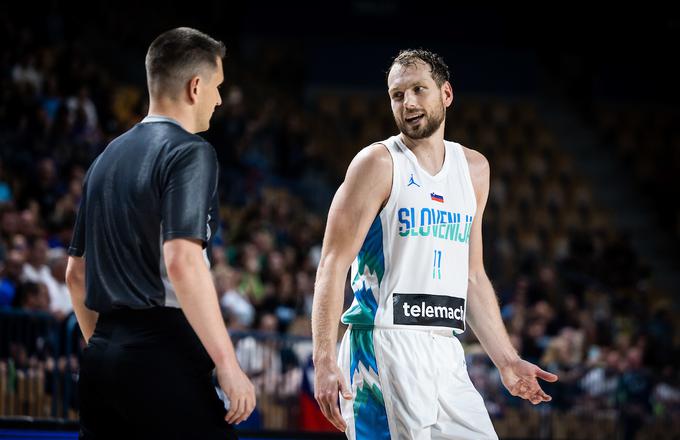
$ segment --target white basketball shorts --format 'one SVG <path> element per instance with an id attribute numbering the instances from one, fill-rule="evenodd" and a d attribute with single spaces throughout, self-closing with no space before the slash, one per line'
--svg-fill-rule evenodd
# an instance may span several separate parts
<path id="1" fill-rule="evenodd" d="M 346 435 L 351 440 L 373 440 L 390 439 L 394 440 L 465 439 L 498 439 L 481 397 L 469 379 L 462 346 L 451 330 L 433 331 L 390 329 L 357 329 L 350 326 L 342 340 L 338 362 L 346 383 L 352 393 L 352 400 L 340 399 L 341 412 L 347 425 Z"/>

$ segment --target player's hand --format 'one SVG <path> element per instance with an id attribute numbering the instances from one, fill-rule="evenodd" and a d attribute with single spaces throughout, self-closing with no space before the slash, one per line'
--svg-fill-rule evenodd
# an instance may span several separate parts
<path id="1" fill-rule="evenodd" d="M 230 368 L 217 369 L 217 378 L 220 386 L 229 400 L 230 406 L 225 418 L 226 421 L 231 424 L 237 424 L 247 419 L 252 412 L 256 405 L 255 388 L 244 372 L 238 367 Z"/>
<path id="2" fill-rule="evenodd" d="M 558 380 L 558 376 L 543 370 L 535 365 L 522 359 L 518 360 L 500 369 L 501 378 L 504 385 L 513 396 L 517 396 L 530 401 L 534 405 L 544 402 L 549 402 L 552 398 L 543 391 L 538 383 L 537 377 L 550 383 Z"/>
<path id="3" fill-rule="evenodd" d="M 325 417 L 339 430 L 343 432 L 346 430 L 347 426 L 340 412 L 338 404 L 338 395 L 340 391 L 344 399 L 351 400 L 352 396 L 345 383 L 341 372 L 337 365 L 333 363 L 322 363 L 315 366 L 314 391 L 316 399 Z"/>

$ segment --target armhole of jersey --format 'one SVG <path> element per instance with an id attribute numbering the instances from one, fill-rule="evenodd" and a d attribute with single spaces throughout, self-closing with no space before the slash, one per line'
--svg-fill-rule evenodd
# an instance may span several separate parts
<path id="1" fill-rule="evenodd" d="M 469 164 L 465 155 L 464 147 L 460 144 L 454 142 L 453 145 L 459 152 L 460 157 L 461 161 L 461 165 L 464 171 L 464 176 L 468 183 L 468 186 L 471 192 L 472 197 L 472 201 L 474 208 L 474 214 L 476 217 L 477 211 L 477 207 L 476 192 L 472 181 L 470 172 L 469 168 Z"/>
<path id="2" fill-rule="evenodd" d="M 389 208 L 393 207 L 396 202 L 398 198 L 399 188 L 398 182 L 399 176 L 399 168 L 396 163 L 396 158 L 394 152 L 390 146 L 390 139 L 380 142 L 376 143 L 384 146 L 388 152 L 390 156 L 392 164 L 392 178 L 390 194 L 384 205 L 379 212 L 378 215 Z"/>

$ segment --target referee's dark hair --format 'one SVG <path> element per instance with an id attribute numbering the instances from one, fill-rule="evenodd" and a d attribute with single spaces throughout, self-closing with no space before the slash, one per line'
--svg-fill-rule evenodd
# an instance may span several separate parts
<path id="1" fill-rule="evenodd" d="M 157 97 L 164 96 L 170 98 L 175 98 L 190 79 L 204 72 L 206 68 L 215 69 L 217 65 L 217 58 L 224 58 L 226 52 L 225 45 L 204 33 L 192 28 L 184 27 L 179 27 L 163 33 L 152 42 L 147 52 L 145 62 L 149 92 L 151 97 Z"/>

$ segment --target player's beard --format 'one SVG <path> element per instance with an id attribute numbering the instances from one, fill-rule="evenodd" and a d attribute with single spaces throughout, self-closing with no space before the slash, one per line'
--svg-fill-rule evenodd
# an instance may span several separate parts
<path id="1" fill-rule="evenodd" d="M 441 125 L 445 118 L 445 107 L 442 102 L 441 105 L 438 109 L 431 113 L 423 111 L 424 114 L 420 123 L 416 128 L 407 123 L 405 118 L 395 118 L 395 121 L 401 133 L 412 139 L 422 139 L 430 137 Z"/>

